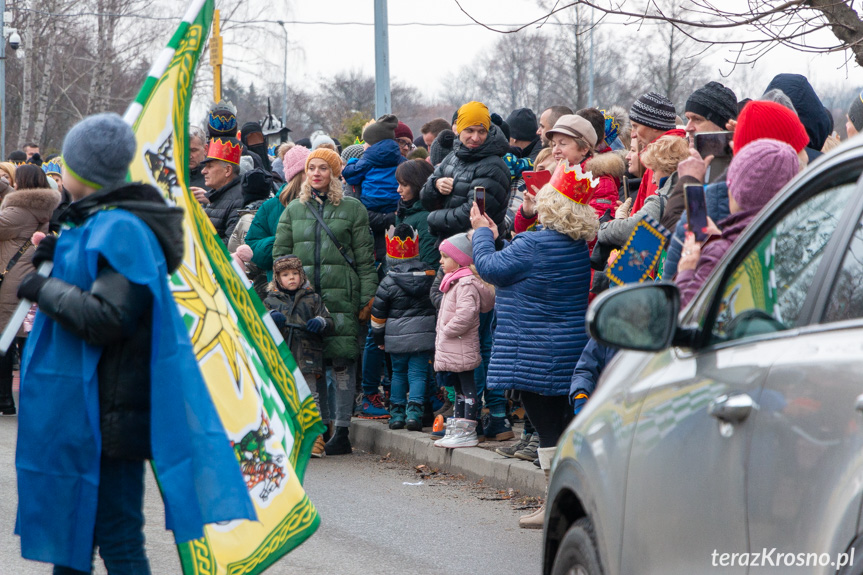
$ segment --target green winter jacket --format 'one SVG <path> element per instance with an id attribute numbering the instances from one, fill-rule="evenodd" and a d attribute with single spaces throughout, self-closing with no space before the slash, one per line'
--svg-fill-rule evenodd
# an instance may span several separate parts
<path id="1" fill-rule="evenodd" d="M 434 271 L 438 269 L 440 265 L 440 254 L 436 244 L 437 238 L 428 231 L 428 221 L 429 212 L 423 207 L 421 202 L 417 199 L 408 207 L 403 201 L 399 201 L 398 208 L 396 215 L 396 225 L 403 223 L 410 225 L 418 232 L 420 248 L 420 259 L 425 263 L 433 267 Z"/>
<path id="2" fill-rule="evenodd" d="M 268 281 L 272 281 L 273 253 L 273 246 L 278 223 L 284 208 L 277 196 L 266 201 L 257 211 L 245 237 L 245 242 L 253 251 L 252 262 L 262 270 L 266 270 Z"/>
<path id="3" fill-rule="evenodd" d="M 374 299 L 378 282 L 377 273 L 374 266 L 372 237 L 369 230 L 368 212 L 360 201 L 345 196 L 336 207 L 327 199 L 322 206 L 316 199 L 309 200 L 309 206 L 297 199 L 293 200 L 285 209 L 279 221 L 273 247 L 272 258 L 293 253 L 301 259 L 307 276 L 316 292 L 320 294 L 334 321 L 335 335 L 325 339 L 324 358 L 354 360 L 359 356 L 358 336 L 360 328 L 358 318 L 359 311 Z M 356 263 L 356 273 L 349 265 L 311 213 L 309 207 L 320 210 L 324 220 L 348 254 Z"/>

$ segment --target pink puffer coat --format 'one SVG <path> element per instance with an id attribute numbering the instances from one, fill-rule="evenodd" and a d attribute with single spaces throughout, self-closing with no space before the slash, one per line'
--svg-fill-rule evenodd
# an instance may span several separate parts
<path id="1" fill-rule="evenodd" d="M 479 314 L 491 311 L 494 306 L 494 292 L 475 276 L 471 275 L 458 279 L 443 296 L 437 320 L 434 371 L 466 372 L 477 368 L 482 362 L 479 339 Z"/>

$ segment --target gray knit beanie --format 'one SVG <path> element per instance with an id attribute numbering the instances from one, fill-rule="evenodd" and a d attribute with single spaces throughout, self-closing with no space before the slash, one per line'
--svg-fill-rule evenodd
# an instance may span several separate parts
<path id="1" fill-rule="evenodd" d="M 396 116 L 391 114 L 380 116 L 374 123 L 369 125 L 363 132 L 363 139 L 365 143 L 371 145 L 387 139 L 395 140 L 395 131 L 398 126 L 398 120 Z"/>
<path id="2" fill-rule="evenodd" d="M 103 113 L 88 117 L 76 124 L 66 135 L 62 149 L 63 162 L 70 174 L 85 185 L 98 189 L 112 186 L 125 181 L 129 166 L 133 159 L 137 145 L 134 133 L 131 127 L 117 113 Z"/>
<path id="3" fill-rule="evenodd" d="M 666 97 L 655 92 L 649 92 L 638 97 L 630 109 L 630 121 L 638 123 L 659 130 L 669 131 L 676 127 L 675 121 L 676 113 L 673 103 Z"/>
<path id="4" fill-rule="evenodd" d="M 440 253 L 444 254 L 452 259 L 462 267 L 466 267 L 473 264 L 472 247 L 472 242 L 468 237 L 467 233 L 459 233 L 446 239 L 440 244 L 439 249 Z"/>

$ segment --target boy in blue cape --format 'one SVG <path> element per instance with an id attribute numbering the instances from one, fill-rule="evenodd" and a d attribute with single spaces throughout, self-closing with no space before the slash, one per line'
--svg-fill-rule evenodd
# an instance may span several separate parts
<path id="1" fill-rule="evenodd" d="M 54 261 L 51 278 L 32 273 L 20 283 L 18 296 L 39 303 L 39 311 L 23 357 L 16 461 L 19 502 L 16 531 L 21 537 L 22 557 L 55 564 L 53 574 L 91 573 L 93 549 L 97 546 L 109 574 L 150 574 L 143 537 L 143 493 L 145 460 L 154 462 L 166 510 L 167 527 L 173 530 L 178 543 L 202 537 L 205 523 L 257 518 L 225 432 L 200 373 L 187 332 L 166 280 L 180 265 L 183 255 L 182 209 L 169 206 L 152 186 L 124 182 L 137 145 L 132 130 L 117 114 L 99 114 L 79 122 L 64 139 L 63 182 L 74 201 L 62 216 L 63 234 L 44 238 L 33 256 L 34 265 Z"/>

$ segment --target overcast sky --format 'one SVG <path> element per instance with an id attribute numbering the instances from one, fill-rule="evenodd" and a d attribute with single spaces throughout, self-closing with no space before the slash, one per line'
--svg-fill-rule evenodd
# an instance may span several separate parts
<path id="1" fill-rule="evenodd" d="M 415 86 L 432 99 L 447 74 L 470 62 L 502 36 L 473 24 L 453 0 L 393 0 L 388 5 L 390 61 L 391 77 Z M 269 12 L 269 18 L 322 24 L 287 24 L 291 49 L 288 61 L 288 83 L 313 82 L 342 70 L 358 69 L 374 75 L 374 28 L 370 25 L 353 25 L 337 26 L 332 23 L 357 22 L 372 24 L 374 20 L 374 4 L 372 0 L 306 0 L 301 2 L 290 2 Z M 815 55 L 780 47 L 758 62 L 750 75 L 763 88 L 772 76 L 780 72 L 794 72 L 806 75 L 816 87 L 834 85 L 841 82 L 863 87 L 863 70 L 852 61 L 844 67 L 845 54 Z M 487 24 L 520 25 L 528 22 L 546 13 L 532 0 L 462 0 L 461 5 L 479 20 Z M 240 66 L 243 71 L 225 70 L 225 74 L 234 75 L 249 83 L 266 68 L 268 76 L 281 81 L 282 74 L 283 34 L 279 26 L 269 25 L 270 34 L 265 35 L 269 65 L 251 60 Z M 625 26 L 609 22 L 601 25 L 618 30 L 621 40 L 637 46 L 650 37 L 650 27 Z M 720 69 L 728 73 L 732 66 L 721 64 L 728 51 L 715 53 L 710 59 L 715 74 L 704 81 L 718 80 L 735 88 L 735 74 L 724 80 L 720 75 Z M 396 26 L 411 22 L 446 24 L 447 26 Z M 739 0 L 723 0 L 722 6 L 746 3 Z M 834 40 L 830 32 L 824 32 L 823 39 Z"/>

